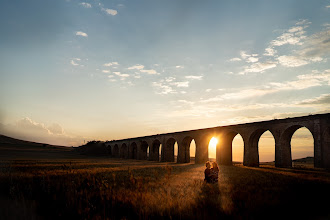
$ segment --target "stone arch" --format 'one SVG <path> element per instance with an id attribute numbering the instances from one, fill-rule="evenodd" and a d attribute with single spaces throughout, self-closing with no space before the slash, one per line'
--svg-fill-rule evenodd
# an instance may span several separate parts
<path id="1" fill-rule="evenodd" d="M 130 151 L 129 158 L 132 159 L 137 159 L 137 146 L 136 142 L 132 142 L 134 143 L 131 143 L 130 147 Z"/>
<path id="2" fill-rule="evenodd" d="M 127 143 L 123 143 L 120 149 L 120 158 L 127 158 L 128 148 L 126 144 Z"/>
<path id="3" fill-rule="evenodd" d="M 195 139 L 190 136 L 186 136 L 181 142 L 179 145 L 178 154 L 178 158 L 177 162 L 180 163 L 189 163 L 190 161 L 190 148 L 191 142 Z"/>
<path id="4" fill-rule="evenodd" d="M 174 146 L 177 141 L 172 137 L 171 137 L 166 140 L 165 145 L 163 150 L 164 156 L 163 155 L 163 160 L 167 162 L 173 162 L 175 161 L 174 152 Z"/>
<path id="5" fill-rule="evenodd" d="M 149 154 L 149 160 L 152 161 L 159 161 L 159 151 L 161 143 L 158 139 L 157 139 L 153 141 L 150 147 Z"/>
<path id="6" fill-rule="evenodd" d="M 307 128 L 310 132 L 312 135 L 314 143 L 314 156 L 315 154 L 315 136 L 313 130 L 308 127 L 310 126 L 299 125 L 301 124 L 297 124 L 288 127 L 282 132 L 279 145 L 279 163 L 276 163 L 276 166 L 287 167 L 292 167 L 292 155 L 291 142 L 293 134 L 299 129 L 303 127 Z"/>
<path id="7" fill-rule="evenodd" d="M 221 135 L 221 136 L 219 139 L 220 144 L 217 150 L 217 161 L 219 164 L 226 165 L 232 165 L 233 158 L 232 154 L 233 150 L 233 146 L 232 146 L 234 138 L 238 135 L 239 135 L 242 137 L 244 144 L 245 142 L 243 136 L 237 131 L 231 130 L 233 131 L 228 131 Z M 244 155 L 243 157 L 243 162 L 244 160 Z"/>
<path id="8" fill-rule="evenodd" d="M 113 151 L 112 152 L 114 157 L 119 157 L 119 148 L 118 144 L 115 144 L 113 148 Z"/>
<path id="9" fill-rule="evenodd" d="M 275 137 L 273 133 L 270 129 L 265 128 L 261 128 L 256 130 L 249 136 L 248 142 L 248 146 L 245 150 L 244 158 L 245 158 L 244 162 L 243 163 L 244 165 L 253 166 L 259 166 L 259 142 L 261 135 L 262 135 L 267 131 L 269 131 L 272 135 L 275 141 L 275 149 L 276 147 L 276 141 Z M 276 154 L 275 156 L 275 161 L 276 159 Z"/>

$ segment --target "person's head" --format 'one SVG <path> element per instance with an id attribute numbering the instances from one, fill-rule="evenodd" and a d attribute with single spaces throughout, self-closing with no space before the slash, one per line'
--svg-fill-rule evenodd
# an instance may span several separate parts
<path id="1" fill-rule="evenodd" d="M 210 169 L 211 165 L 209 161 L 207 161 L 206 164 L 206 168 Z"/>
<path id="2" fill-rule="evenodd" d="M 216 162 L 212 162 L 212 168 L 218 169 L 218 166 Z"/>

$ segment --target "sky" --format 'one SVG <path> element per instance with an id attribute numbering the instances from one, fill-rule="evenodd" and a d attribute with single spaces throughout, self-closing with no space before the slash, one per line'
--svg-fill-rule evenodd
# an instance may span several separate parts
<path id="1" fill-rule="evenodd" d="M 2 0 L 0 10 L 0 61 L 0 133 L 19 138 L 69 146 L 77 146 L 89 140 L 110 140 L 226 125 L 329 112 L 330 100 L 330 0 L 263 0 L 239 1 L 221 0 L 213 1 L 175 0 L 114 0 L 110 1 L 94 0 L 36 0 L 30 1 Z"/>

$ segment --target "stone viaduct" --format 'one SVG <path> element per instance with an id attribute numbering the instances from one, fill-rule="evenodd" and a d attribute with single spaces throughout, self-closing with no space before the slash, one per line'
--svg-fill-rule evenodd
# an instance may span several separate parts
<path id="1" fill-rule="evenodd" d="M 195 159 L 195 163 L 205 163 L 208 159 L 208 146 L 211 138 L 215 137 L 219 140 L 216 150 L 216 159 L 219 164 L 228 165 L 232 165 L 232 141 L 237 134 L 240 134 L 244 142 L 244 150 L 243 165 L 248 166 L 259 166 L 259 156 L 258 143 L 261 136 L 265 131 L 270 131 L 275 140 L 275 167 L 292 167 L 291 144 L 291 139 L 295 131 L 302 127 L 307 128 L 312 134 L 314 141 L 314 166 L 321 168 L 330 168 L 330 113 L 307 116 L 266 121 L 208 128 L 161 134 L 110 141 L 105 143 L 109 152 L 112 157 L 117 157 L 131 159 L 145 160 L 167 162 L 175 162 L 174 151 L 174 146 L 176 141 L 178 145 L 177 163 L 190 163 L 190 142 L 195 139 L 196 148 Z M 159 154 L 160 145 L 162 145 L 160 159 Z M 149 146 L 149 155 L 146 153 Z"/>

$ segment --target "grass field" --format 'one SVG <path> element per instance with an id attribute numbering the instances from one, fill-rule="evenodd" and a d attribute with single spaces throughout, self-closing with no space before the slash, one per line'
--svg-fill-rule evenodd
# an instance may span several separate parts
<path id="1" fill-rule="evenodd" d="M 281 218 L 308 219 L 330 219 L 329 201 L 330 193 L 330 174 L 327 170 L 306 168 L 302 166 L 294 169 L 284 169 L 276 168 L 270 164 L 264 164 L 257 168 L 245 167 L 238 163 L 233 166 L 220 166 L 219 184 L 215 185 L 205 184 L 203 180 L 204 165 L 165 163 L 97 157 L 91 158 L 77 154 L 71 150 L 58 147 L 39 145 L 27 145 L 15 143 L 2 143 L 0 147 L 0 219 L 57 219 L 61 218 L 80 219 L 213 219 L 217 218 L 228 219 L 277 219 Z"/>

